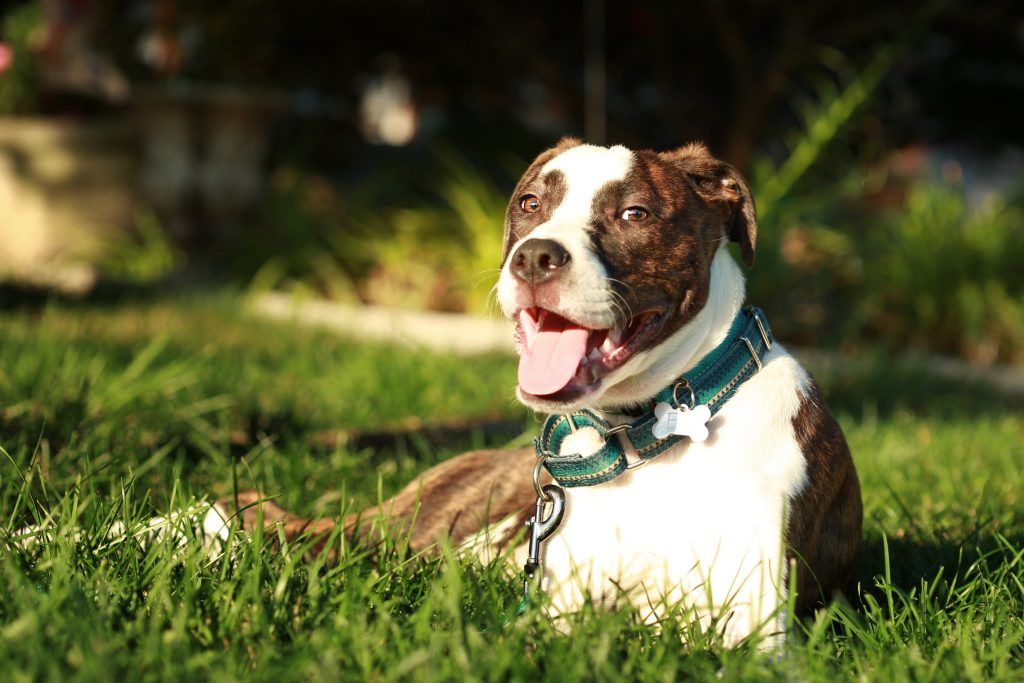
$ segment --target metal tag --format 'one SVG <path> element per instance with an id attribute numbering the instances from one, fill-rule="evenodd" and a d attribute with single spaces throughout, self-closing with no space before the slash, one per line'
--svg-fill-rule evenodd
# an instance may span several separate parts
<path id="1" fill-rule="evenodd" d="M 709 433 L 706 425 L 711 416 L 710 410 L 707 405 L 699 405 L 692 409 L 685 406 L 674 408 L 666 402 L 660 402 L 655 406 L 654 413 L 658 420 L 652 428 L 652 434 L 659 440 L 665 439 L 669 434 L 686 436 L 695 442 L 704 442 L 708 437 Z"/>

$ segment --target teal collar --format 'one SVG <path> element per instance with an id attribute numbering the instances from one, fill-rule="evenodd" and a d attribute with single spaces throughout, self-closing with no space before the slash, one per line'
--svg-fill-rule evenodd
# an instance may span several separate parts
<path id="1" fill-rule="evenodd" d="M 540 436 L 534 440 L 535 450 L 547 470 L 562 487 L 594 486 L 614 479 L 626 471 L 644 464 L 668 450 L 686 437 L 699 442 L 707 434 L 703 424 L 716 414 L 746 380 L 760 370 L 764 356 L 775 341 L 761 310 L 747 305 L 738 312 L 724 341 L 699 361 L 697 365 L 649 400 L 643 413 L 631 423 L 613 427 L 603 418 L 587 408 L 570 414 L 549 416 L 545 422 Z M 559 455 L 562 443 L 568 435 L 583 427 L 593 427 L 602 436 L 605 445 L 590 455 Z M 639 460 L 632 464 L 627 463 L 626 452 L 620 439 L 614 437 L 620 433 L 631 444 Z"/>

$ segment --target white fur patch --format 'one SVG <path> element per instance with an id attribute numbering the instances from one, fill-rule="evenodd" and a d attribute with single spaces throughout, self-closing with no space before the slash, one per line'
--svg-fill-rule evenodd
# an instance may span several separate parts
<path id="1" fill-rule="evenodd" d="M 682 601 L 709 627 L 713 620 L 731 646 L 753 633 L 774 634 L 784 629 L 781 610 L 786 600 L 786 570 L 783 544 L 787 501 L 805 486 L 805 462 L 790 422 L 799 409 L 799 398 L 808 378 L 787 352 L 777 344 L 765 359 L 764 369 L 743 385 L 709 424 L 712 436 L 704 444 L 685 441 L 648 464 L 601 486 L 567 489 L 566 513 L 559 531 L 546 542 L 544 585 L 551 595 L 556 613 L 579 610 L 586 595 L 609 606 L 623 597 L 637 605 L 651 624 L 663 616 L 664 607 Z"/>
<path id="2" fill-rule="evenodd" d="M 121 543 L 128 539 L 132 539 L 144 547 L 169 537 L 177 548 L 185 549 L 191 534 L 203 539 L 203 549 L 212 558 L 219 557 L 227 545 L 231 533 L 230 515 L 218 504 L 200 503 L 188 508 L 171 512 L 167 517 L 154 517 L 145 522 L 127 526 L 123 521 L 116 521 L 107 529 L 106 538 L 110 544 Z M 54 523 L 22 528 L 16 535 L 20 547 L 27 548 L 39 542 L 51 542 L 59 529 Z M 76 529 L 71 537 L 76 543 L 81 537 L 81 531 Z"/>
<path id="3" fill-rule="evenodd" d="M 504 266 L 498 283 L 498 300 L 505 314 L 511 318 L 520 308 L 541 305 L 577 322 L 593 328 L 609 327 L 615 322 L 606 270 L 594 253 L 588 229 L 594 196 L 607 183 L 624 179 L 633 162 L 633 153 L 622 146 L 607 148 L 588 145 L 582 145 L 570 149 L 551 160 L 541 170 L 542 174 L 560 170 L 567 182 L 566 194 L 549 219 L 512 245 L 510 253 L 514 254 L 522 243 L 533 238 L 553 239 L 561 244 L 569 253 L 572 265 L 566 272 L 557 301 L 534 301 L 532 292 L 513 276 L 510 269 L 511 259 Z"/>
<path id="4" fill-rule="evenodd" d="M 560 451 L 559 455 L 571 455 L 575 454 L 583 456 L 587 456 L 599 450 L 605 443 L 603 437 L 595 428 L 587 426 L 579 429 L 566 436 L 560 445 Z"/>
<path id="5" fill-rule="evenodd" d="M 658 458 L 603 485 L 566 489 L 566 513 L 560 528 L 544 545 L 544 582 L 556 614 L 579 610 L 586 596 L 609 606 L 623 598 L 635 604 L 652 624 L 664 615 L 664 607 L 680 602 L 694 611 L 705 627 L 716 627 L 731 646 L 752 634 L 774 635 L 783 631 L 787 571 L 784 548 L 787 503 L 806 485 L 806 464 L 792 425 L 809 382 L 807 374 L 778 342 L 764 358 L 764 368 L 746 382 L 708 424 L 710 436 L 703 444 L 685 440 Z M 618 384 L 608 390 L 606 396 L 646 398 L 693 365 L 724 338 L 743 299 L 742 274 L 724 250 L 715 257 L 709 303 L 694 320 L 659 347 L 628 363 Z"/>
<path id="6" fill-rule="evenodd" d="M 488 565 L 502 554 L 501 546 L 518 533 L 523 532 L 524 528 L 518 515 L 512 515 L 496 523 L 485 526 L 458 546 L 457 552 L 473 556 L 483 563 Z"/>

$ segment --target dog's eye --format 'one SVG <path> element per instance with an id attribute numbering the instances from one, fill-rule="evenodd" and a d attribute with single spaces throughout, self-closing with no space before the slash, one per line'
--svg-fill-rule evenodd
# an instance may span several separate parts
<path id="1" fill-rule="evenodd" d="M 533 213 L 539 210 L 541 206 L 541 201 L 537 196 L 530 194 L 523 196 L 520 200 L 520 206 L 525 213 Z"/>
<path id="2" fill-rule="evenodd" d="M 646 220 L 649 216 L 649 212 L 641 207 L 629 207 L 622 212 L 621 219 L 627 221 L 641 221 Z"/>

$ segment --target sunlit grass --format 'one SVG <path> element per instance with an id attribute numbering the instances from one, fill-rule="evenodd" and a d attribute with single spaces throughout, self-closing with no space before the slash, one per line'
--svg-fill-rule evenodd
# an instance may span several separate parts
<path id="1" fill-rule="evenodd" d="M 0 660 L 3 680 L 666 680 L 1020 680 L 1024 673 L 1024 481 L 1020 406 L 981 388 L 952 386 L 919 374 L 892 372 L 880 356 L 852 373 L 820 377 L 854 450 L 864 491 L 865 527 L 859 594 L 812 619 L 795 625 L 782 657 L 721 648 L 684 618 L 666 622 L 660 630 L 642 625 L 634 613 L 585 610 L 564 636 L 534 610 L 504 626 L 517 601 L 518 580 L 505 563 L 483 566 L 445 554 L 436 559 L 410 557 L 400 538 L 375 557 L 349 547 L 338 565 L 305 561 L 302 544 L 275 551 L 263 537 L 236 544 L 231 555 L 211 556 L 196 537 L 184 544 L 112 542 L 105 534 L 112 522 L 139 522 L 230 491 L 234 477 L 307 514 L 338 515 L 386 496 L 416 473 L 471 442 L 439 450 L 414 443 L 401 449 L 356 451 L 317 440 L 325 430 L 394 424 L 412 415 L 434 420 L 496 416 L 529 422 L 511 398 L 515 362 L 509 358 L 462 359 L 342 340 L 330 335 L 249 318 L 236 298 L 185 300 L 49 306 L 0 314 L 0 568 Z M 54 538 L 26 547 L 16 543 L 16 530 L 42 521 L 56 525 Z"/>

